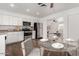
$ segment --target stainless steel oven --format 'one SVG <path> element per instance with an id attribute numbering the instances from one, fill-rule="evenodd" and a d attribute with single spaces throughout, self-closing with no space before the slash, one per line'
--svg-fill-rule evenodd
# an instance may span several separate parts
<path id="1" fill-rule="evenodd" d="M 31 36 L 32 35 L 32 31 L 24 31 L 24 36 Z"/>
<path id="2" fill-rule="evenodd" d="M 26 39 L 32 37 L 32 31 L 31 22 L 28 22 L 24 21 L 23 24 L 23 28 L 22 29 L 24 32 L 24 38 Z"/>

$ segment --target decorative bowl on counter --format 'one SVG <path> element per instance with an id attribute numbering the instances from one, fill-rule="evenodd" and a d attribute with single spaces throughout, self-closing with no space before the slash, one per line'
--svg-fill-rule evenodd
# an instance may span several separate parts
<path id="1" fill-rule="evenodd" d="M 54 43 L 53 42 L 52 47 L 58 49 L 64 48 L 64 44 L 60 43 Z"/>

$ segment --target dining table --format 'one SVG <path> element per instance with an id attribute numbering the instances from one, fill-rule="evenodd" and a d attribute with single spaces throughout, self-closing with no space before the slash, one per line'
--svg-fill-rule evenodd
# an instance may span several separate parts
<path id="1" fill-rule="evenodd" d="M 76 45 L 77 46 L 67 43 L 69 42 L 64 43 L 66 42 L 56 42 L 48 40 L 49 41 L 43 41 L 43 42 L 39 40 L 38 43 L 40 47 L 40 55 L 43 56 L 77 56 L 77 54 L 78 46 Z M 52 47 L 53 42 L 54 43 L 61 43 L 65 46 L 62 48 L 56 48 Z"/>

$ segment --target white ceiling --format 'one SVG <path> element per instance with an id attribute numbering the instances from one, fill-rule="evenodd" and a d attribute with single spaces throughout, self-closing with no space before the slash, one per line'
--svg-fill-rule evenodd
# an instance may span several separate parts
<path id="1" fill-rule="evenodd" d="M 44 17 L 48 15 L 53 14 L 53 13 L 63 11 L 71 8 L 78 7 L 79 7 L 79 3 L 54 3 L 54 7 L 52 8 L 48 7 L 50 6 L 50 3 L 45 3 L 48 5 L 45 7 L 41 7 L 36 4 L 38 3 L 15 3 L 15 5 L 12 9 L 10 6 L 10 3 L 0 3 L 0 9 L 3 10 L 13 12 L 22 14 L 29 15 L 37 17 Z M 30 11 L 28 12 L 26 12 L 26 9 L 30 9 Z M 36 15 L 36 13 L 38 14 L 40 15 Z"/>

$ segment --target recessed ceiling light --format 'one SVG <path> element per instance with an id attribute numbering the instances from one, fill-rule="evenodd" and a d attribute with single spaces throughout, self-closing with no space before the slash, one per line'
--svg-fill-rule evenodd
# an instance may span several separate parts
<path id="1" fill-rule="evenodd" d="M 11 2 L 10 7 L 14 7 L 15 5 L 12 3 Z"/>
<path id="2" fill-rule="evenodd" d="M 31 11 L 29 10 L 31 9 L 26 9 L 27 12 Z"/>
<path id="3" fill-rule="evenodd" d="M 36 11 L 36 15 L 39 15 L 41 13 L 37 12 Z"/>

